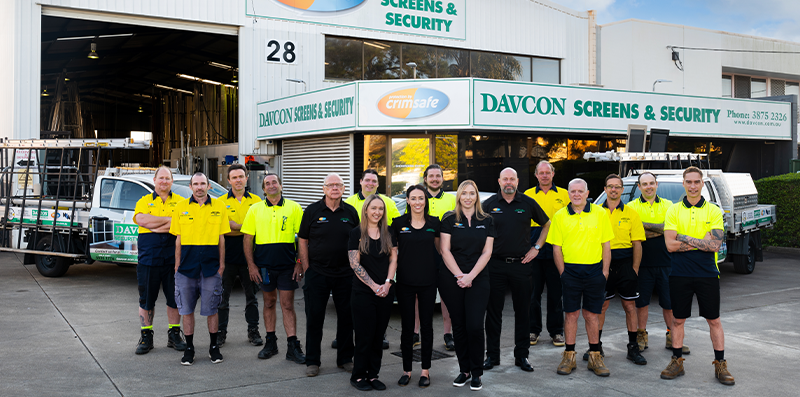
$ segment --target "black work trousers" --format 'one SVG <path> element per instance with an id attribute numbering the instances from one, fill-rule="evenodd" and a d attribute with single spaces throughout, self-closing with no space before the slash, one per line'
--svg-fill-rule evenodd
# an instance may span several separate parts
<path id="1" fill-rule="evenodd" d="M 323 329 L 328 299 L 332 294 L 337 316 L 337 330 L 336 337 L 338 345 L 336 362 L 338 366 L 352 361 L 354 350 L 352 313 L 351 309 L 352 275 L 341 277 L 329 277 L 316 272 L 313 268 L 309 267 L 305 274 L 305 283 L 303 287 L 306 318 L 306 365 L 321 365 L 321 343 L 323 335 Z"/>
<path id="2" fill-rule="evenodd" d="M 490 288 L 488 275 L 481 275 L 473 281 L 471 288 L 462 288 L 457 285 L 457 280 L 450 271 L 444 270 L 440 274 L 438 287 L 441 296 L 449 311 L 451 318 L 456 354 L 458 358 L 459 368 L 462 373 L 469 373 L 473 376 L 483 376 L 483 355 L 485 350 L 484 323 Z"/>
<path id="3" fill-rule="evenodd" d="M 353 288 L 351 301 L 353 317 L 353 326 L 355 333 L 355 352 L 353 362 L 354 366 L 351 377 L 352 380 L 365 379 L 374 379 L 379 377 L 383 350 L 383 337 L 385 333 L 390 319 L 392 306 L 394 299 L 394 286 L 387 296 L 382 298 L 375 295 L 375 293 L 364 288 Z"/>
<path id="4" fill-rule="evenodd" d="M 537 259 L 533 261 L 532 275 L 533 293 L 531 298 L 530 315 L 530 333 L 541 334 L 543 329 L 542 318 L 542 311 L 541 298 L 546 285 L 547 290 L 547 308 L 546 325 L 548 333 L 552 337 L 558 334 L 564 334 L 564 317 L 562 299 L 562 287 L 560 275 L 553 259 Z"/>
<path id="5" fill-rule="evenodd" d="M 259 325 L 259 314 L 258 301 L 256 293 L 260 288 L 250 280 L 247 264 L 242 264 L 226 263 L 222 278 L 223 290 L 222 299 L 218 309 L 219 319 L 219 330 L 226 331 L 229 319 L 229 299 L 237 276 L 238 276 L 245 294 L 245 319 L 248 325 L 248 330 L 253 329 L 258 329 Z"/>
<path id="6" fill-rule="evenodd" d="M 398 305 L 401 313 L 401 348 L 404 372 L 412 372 L 413 352 L 413 340 L 416 314 L 415 313 L 416 304 L 418 299 L 420 328 L 421 350 L 421 369 L 430 369 L 431 363 L 433 340 L 433 318 L 436 296 L 436 285 L 424 286 L 411 286 L 398 283 L 395 287 Z"/>
<path id="7" fill-rule="evenodd" d="M 506 290 L 510 288 L 512 298 L 515 322 L 515 339 L 514 358 L 527 358 L 529 354 L 529 347 L 530 299 L 532 292 L 531 275 L 532 267 L 531 263 L 523 264 L 519 261 L 507 264 L 504 260 L 492 258 L 487 265 L 490 277 L 490 292 L 487 310 L 486 321 L 487 355 L 493 362 L 500 362 L 500 340 L 502 324 L 502 316 L 505 300 Z"/>

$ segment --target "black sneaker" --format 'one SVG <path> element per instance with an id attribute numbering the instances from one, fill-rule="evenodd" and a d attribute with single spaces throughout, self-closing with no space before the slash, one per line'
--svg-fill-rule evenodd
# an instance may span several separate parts
<path id="1" fill-rule="evenodd" d="M 298 364 L 305 364 L 305 356 L 302 350 L 301 345 L 299 340 L 296 339 L 287 343 L 287 347 L 286 360 L 293 361 Z"/>
<path id="2" fill-rule="evenodd" d="M 223 347 L 226 341 L 227 331 L 225 330 L 220 329 L 217 333 L 217 346 L 219 347 Z"/>
<path id="3" fill-rule="evenodd" d="M 627 359 L 633 361 L 637 365 L 647 365 L 647 360 L 640 354 L 639 347 L 638 343 L 629 343 L 627 346 Z"/>
<path id="4" fill-rule="evenodd" d="M 471 374 L 460 373 L 457 377 L 453 382 L 453 386 L 457 387 L 461 387 L 465 385 L 471 378 Z"/>
<path id="5" fill-rule="evenodd" d="M 268 335 L 264 344 L 264 348 L 258 353 L 258 359 L 267 359 L 277 354 L 278 354 L 277 339 L 276 337 Z"/>
<path id="6" fill-rule="evenodd" d="M 331 348 L 333 349 L 337 349 L 338 348 L 338 344 L 337 339 L 334 339 L 331 344 Z"/>
<path id="7" fill-rule="evenodd" d="M 389 349 L 389 342 L 386 336 L 386 334 L 384 334 L 382 343 L 382 347 L 384 350 Z"/>
<path id="8" fill-rule="evenodd" d="M 444 335 L 444 341 L 445 349 L 448 351 L 452 351 L 455 349 L 454 342 L 454 338 L 452 334 L 451 333 L 447 333 L 445 334 Z"/>
<path id="9" fill-rule="evenodd" d="M 249 328 L 248 331 L 248 342 L 255 346 L 259 346 L 263 344 L 263 341 L 259 332 L 258 328 Z"/>
<path id="10" fill-rule="evenodd" d="M 209 356 L 211 360 L 211 362 L 215 364 L 223 362 L 223 357 L 221 353 L 220 354 L 219 346 L 211 346 L 209 349 Z"/>
<path id="11" fill-rule="evenodd" d="M 141 332 L 141 337 L 134 354 L 141 355 L 148 353 L 153 348 L 153 329 L 142 329 Z"/>
<path id="12" fill-rule="evenodd" d="M 583 361 L 588 361 L 589 359 L 589 350 L 587 350 L 583 356 Z M 600 347 L 600 352 L 602 357 L 605 357 L 602 345 Z"/>
<path id="13" fill-rule="evenodd" d="M 180 327 L 174 327 L 169 329 L 168 334 L 168 340 L 167 347 L 175 349 L 177 351 L 183 351 L 186 349 L 187 345 L 183 337 L 182 332 Z"/>
<path id="14" fill-rule="evenodd" d="M 181 360 L 181 364 L 185 366 L 190 366 L 193 364 L 194 360 L 195 353 L 194 348 L 190 347 L 187 347 L 184 351 L 184 352 L 183 356 Z"/>
<path id="15" fill-rule="evenodd" d="M 481 378 L 479 377 L 473 377 L 470 383 L 470 389 L 473 391 L 477 391 L 482 389 L 482 385 Z"/>
<path id="16" fill-rule="evenodd" d="M 413 344 L 411 345 L 414 347 L 418 346 L 421 344 L 420 339 L 420 334 L 418 333 L 414 333 L 412 340 Z"/>

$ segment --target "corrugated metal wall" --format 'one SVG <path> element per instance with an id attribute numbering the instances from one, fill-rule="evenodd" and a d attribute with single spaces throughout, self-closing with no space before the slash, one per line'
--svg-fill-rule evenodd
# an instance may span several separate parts
<path id="1" fill-rule="evenodd" d="M 291 140 L 283 141 L 283 148 L 281 162 L 283 193 L 285 197 L 296 201 L 304 207 L 322 198 L 323 194 L 322 186 L 325 178 L 329 173 L 338 173 L 344 181 L 346 191 L 344 197 L 352 195 L 353 143 L 352 135 Z"/>

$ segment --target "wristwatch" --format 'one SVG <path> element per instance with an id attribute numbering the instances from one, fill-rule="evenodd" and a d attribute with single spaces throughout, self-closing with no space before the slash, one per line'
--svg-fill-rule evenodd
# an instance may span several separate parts
<path id="1" fill-rule="evenodd" d="M 540 250 L 541 249 L 541 245 L 540 247 L 537 243 L 535 246 L 534 244 L 534 247 L 536 250 Z"/>
<path id="2" fill-rule="evenodd" d="M 396 282 L 392 279 L 386 279 L 385 282 L 387 282 L 393 285 Z"/>

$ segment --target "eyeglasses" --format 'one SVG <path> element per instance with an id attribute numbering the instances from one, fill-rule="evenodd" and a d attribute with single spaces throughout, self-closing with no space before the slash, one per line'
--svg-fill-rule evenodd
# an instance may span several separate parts
<path id="1" fill-rule="evenodd" d="M 340 183 L 330 183 L 328 184 L 324 184 L 323 186 L 327 188 L 335 188 L 342 189 L 344 186 L 344 184 Z"/>
<path id="2" fill-rule="evenodd" d="M 616 189 L 618 190 L 623 188 L 623 186 L 619 185 L 607 185 L 606 188 L 611 189 Z"/>

